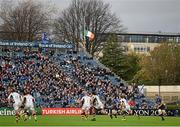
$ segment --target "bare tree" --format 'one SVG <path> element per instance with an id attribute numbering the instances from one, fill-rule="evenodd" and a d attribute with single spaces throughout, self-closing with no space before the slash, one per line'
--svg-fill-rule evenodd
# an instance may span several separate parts
<path id="1" fill-rule="evenodd" d="M 87 48 L 86 46 L 86 50 L 93 55 L 98 52 L 102 51 L 102 50 L 104 43 L 104 37 L 102 33 L 116 32 L 120 32 L 123 28 L 120 21 L 116 16 L 116 15 L 111 13 L 109 4 L 105 3 L 101 0 L 72 0 L 72 1 L 69 7 L 62 12 L 61 12 L 59 16 L 55 21 L 54 25 L 55 27 L 55 31 L 61 39 L 67 39 L 67 40 L 75 42 L 77 47 L 78 47 L 78 43 L 81 42 L 82 37 L 84 30 L 85 29 L 90 31 L 95 34 L 95 39 L 91 42 L 89 44 Z"/>
<path id="2" fill-rule="evenodd" d="M 4 38 L 2 39 L 7 39 L 18 40 L 23 41 L 21 40 L 26 40 L 31 41 L 35 39 L 35 34 L 39 33 L 47 29 L 49 24 L 50 10 L 46 10 L 43 8 L 43 4 L 40 3 L 32 0 L 20 1 L 13 5 L 12 2 L 10 2 L 6 0 L 5 0 L 1 3 L 0 14 L 0 18 L 2 21 L 1 25 L 0 26 L 0 30 L 6 33 L 7 36 L 3 36 Z"/>

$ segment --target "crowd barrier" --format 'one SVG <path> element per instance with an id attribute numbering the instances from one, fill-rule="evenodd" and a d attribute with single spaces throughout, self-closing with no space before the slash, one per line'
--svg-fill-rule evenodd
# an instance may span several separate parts
<path id="1" fill-rule="evenodd" d="M 39 108 L 36 108 L 37 114 L 38 115 L 80 115 L 82 112 L 81 108 L 41 108 L 43 109 Z M 158 110 L 154 109 L 134 109 L 132 110 L 134 115 L 147 116 L 158 116 Z M 12 108 L 0 108 L 0 116 L 13 115 L 15 115 L 15 113 Z M 177 109 L 173 110 L 167 109 L 166 112 L 167 112 L 167 116 L 180 116 L 180 109 Z"/>
<path id="2" fill-rule="evenodd" d="M 82 112 L 81 108 L 43 108 L 42 111 L 42 115 L 80 115 Z"/>
<path id="3" fill-rule="evenodd" d="M 143 116 L 158 116 L 159 114 L 157 109 L 133 109 L 133 114 Z M 166 110 L 167 116 L 180 116 L 180 109 L 173 110 L 167 109 Z"/>
<path id="4" fill-rule="evenodd" d="M 0 116 L 8 116 L 15 115 L 15 110 L 14 112 L 13 108 L 0 108 Z M 42 109 L 41 108 L 37 108 L 35 109 L 38 115 L 41 115 L 42 113 Z"/>

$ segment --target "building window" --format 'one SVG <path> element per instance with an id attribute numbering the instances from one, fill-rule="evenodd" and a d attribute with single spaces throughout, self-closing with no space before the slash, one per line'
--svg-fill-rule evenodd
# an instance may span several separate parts
<path id="1" fill-rule="evenodd" d="M 171 101 L 175 101 L 178 100 L 178 96 L 172 96 L 172 97 Z"/>
<path id="2" fill-rule="evenodd" d="M 146 36 L 140 35 L 131 35 L 131 42 L 146 42 Z"/>

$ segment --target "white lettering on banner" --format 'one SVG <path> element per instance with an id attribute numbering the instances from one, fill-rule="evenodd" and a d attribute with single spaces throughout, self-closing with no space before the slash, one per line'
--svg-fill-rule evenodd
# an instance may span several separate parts
<path id="1" fill-rule="evenodd" d="M 151 115 L 154 116 L 155 116 L 159 115 L 158 110 L 152 110 L 152 111 Z"/>
<path id="2" fill-rule="evenodd" d="M 144 115 L 149 115 L 149 110 L 145 110 L 144 113 Z"/>
<path id="3" fill-rule="evenodd" d="M 73 45 L 69 43 L 64 44 L 66 43 L 62 44 L 55 44 L 53 43 L 43 44 L 39 42 L 1 42 L 0 40 L 0 45 L 3 46 L 25 46 L 36 47 L 34 46 L 45 48 L 73 48 Z"/>
<path id="4" fill-rule="evenodd" d="M 138 115 L 138 110 L 134 110 L 135 114 Z"/>
<path id="5" fill-rule="evenodd" d="M 134 114 L 139 115 L 148 116 L 152 115 L 150 116 L 157 116 L 158 114 L 158 110 L 146 110 L 140 109 L 142 110 L 134 110 Z"/>
<path id="6" fill-rule="evenodd" d="M 0 116 L 13 115 L 15 115 L 15 111 L 6 109 L 1 110 L 3 109 L 0 109 Z"/>
<path id="7" fill-rule="evenodd" d="M 144 115 L 144 111 L 143 110 L 139 110 L 139 115 Z"/>
<path id="8" fill-rule="evenodd" d="M 81 113 L 81 109 L 79 108 L 43 108 L 42 110 L 42 114 L 45 115 L 80 115 Z"/>
<path id="9" fill-rule="evenodd" d="M 61 112 L 59 113 L 65 114 L 67 112 L 64 110 L 60 110 Z"/>

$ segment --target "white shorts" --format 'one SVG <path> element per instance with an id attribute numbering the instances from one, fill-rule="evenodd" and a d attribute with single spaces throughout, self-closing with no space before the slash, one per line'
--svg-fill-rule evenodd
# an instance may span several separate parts
<path id="1" fill-rule="evenodd" d="M 126 110 L 129 111 L 131 110 L 129 105 L 126 105 Z"/>
<path id="2" fill-rule="evenodd" d="M 100 105 L 93 106 L 97 109 L 103 109 L 104 107 L 104 105 L 102 104 L 98 104 Z"/>
<path id="3" fill-rule="evenodd" d="M 119 112 L 116 110 L 112 110 L 112 114 L 117 114 Z"/>
<path id="4" fill-rule="evenodd" d="M 92 107 L 89 105 L 83 105 L 82 108 L 82 110 L 86 110 L 86 111 L 90 109 Z"/>
<path id="5" fill-rule="evenodd" d="M 34 109 L 35 111 L 34 106 L 33 104 L 27 104 L 29 105 L 25 105 L 24 109 L 31 110 L 32 112 Z"/>
<path id="6" fill-rule="evenodd" d="M 166 113 L 166 111 L 161 109 L 158 110 L 159 115 L 163 114 L 164 116 Z"/>
<path id="7" fill-rule="evenodd" d="M 15 104 L 14 102 L 13 107 L 16 112 L 20 107 L 22 103 L 20 102 L 16 103 Z"/>

